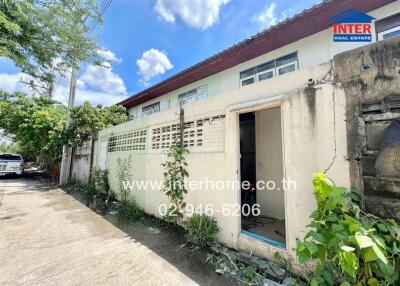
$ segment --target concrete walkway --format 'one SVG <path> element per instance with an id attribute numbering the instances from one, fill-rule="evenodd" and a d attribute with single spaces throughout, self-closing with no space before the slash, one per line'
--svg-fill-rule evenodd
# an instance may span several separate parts
<path id="1" fill-rule="evenodd" d="M 72 197 L 61 190 L 52 188 L 44 181 L 32 179 L 0 179 L 0 285 L 200 285 L 232 285 L 225 278 L 214 273 L 213 268 L 202 263 L 205 254 L 185 248 L 181 249 L 182 235 L 168 229 L 158 229 L 139 222 L 125 229 L 114 223 L 115 218 L 106 219 L 88 208 Z"/>

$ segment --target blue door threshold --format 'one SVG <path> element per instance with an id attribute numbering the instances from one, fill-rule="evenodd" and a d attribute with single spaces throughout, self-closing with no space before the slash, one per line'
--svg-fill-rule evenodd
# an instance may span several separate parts
<path id="1" fill-rule="evenodd" d="M 254 238 L 262 241 L 277 247 L 284 249 L 286 249 L 286 243 L 281 242 L 255 233 L 245 230 L 242 229 L 241 232 L 242 233 Z"/>

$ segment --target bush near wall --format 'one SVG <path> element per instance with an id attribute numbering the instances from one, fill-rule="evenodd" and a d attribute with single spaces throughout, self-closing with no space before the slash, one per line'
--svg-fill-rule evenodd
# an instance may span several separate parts
<path id="1" fill-rule="evenodd" d="M 400 227 L 393 219 L 383 219 L 364 212 L 360 206 L 360 196 L 345 188 L 336 186 L 334 182 L 324 174 L 320 173 L 315 176 L 313 182 L 318 208 L 311 216 L 310 230 L 306 235 L 303 241 L 299 241 L 297 245 L 297 255 L 300 262 L 305 263 L 315 259 L 317 265 L 310 285 L 337 285 L 346 286 L 355 285 L 360 286 L 367 285 L 371 286 L 380 285 L 399 285 L 400 261 Z"/>

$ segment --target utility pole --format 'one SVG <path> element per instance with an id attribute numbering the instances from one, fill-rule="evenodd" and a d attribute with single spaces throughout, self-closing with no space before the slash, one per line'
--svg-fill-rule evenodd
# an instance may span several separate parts
<path id="1" fill-rule="evenodd" d="M 70 178 L 72 159 L 72 148 L 64 144 L 62 154 L 62 160 L 60 168 L 60 175 L 59 184 L 62 185 L 67 184 Z M 68 128 L 72 122 L 70 114 L 72 109 L 75 105 L 76 86 L 77 80 L 77 73 L 79 69 L 79 66 L 76 67 L 73 65 L 71 73 L 71 79 L 68 104 L 67 121 L 66 127 Z M 112 1 L 113 0 L 103 0 L 100 5 L 100 11 L 102 17 L 108 8 Z M 93 19 L 87 24 L 90 28 L 88 33 L 90 34 L 95 28 L 97 24 L 97 20 Z M 85 22 L 87 18 L 86 16 Z"/>
<path id="2" fill-rule="evenodd" d="M 71 164 L 72 149 L 69 145 L 64 145 L 63 147 L 61 167 L 60 168 L 60 175 L 59 184 L 62 185 L 68 183 L 69 179 Z M 70 114 L 72 109 L 75 104 L 76 89 L 77 77 L 77 73 L 78 69 L 73 65 L 71 73 L 71 78 L 69 96 L 68 104 L 67 121 L 66 127 L 68 128 L 72 122 Z"/>

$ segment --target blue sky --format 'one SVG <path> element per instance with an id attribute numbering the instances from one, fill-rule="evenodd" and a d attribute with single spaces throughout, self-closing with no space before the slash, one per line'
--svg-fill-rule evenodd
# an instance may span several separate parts
<path id="1" fill-rule="evenodd" d="M 97 31 L 99 38 L 99 44 L 104 48 L 103 55 L 109 60 L 110 66 L 106 69 L 83 64 L 78 77 L 77 104 L 86 100 L 107 105 L 117 102 L 146 88 L 216 53 L 313 5 L 321 0 L 282 0 L 278 1 L 264 0 L 152 0 L 143 1 L 113 0 L 104 17 L 104 23 Z M 10 61 L 0 58 L 0 88 L 10 91 L 20 90 L 30 92 L 18 81 L 23 75 L 13 65 Z M 63 102 L 67 102 L 68 90 L 68 78 L 62 78 L 57 83 L 54 98 Z"/>

